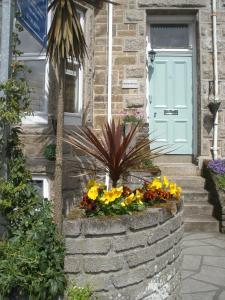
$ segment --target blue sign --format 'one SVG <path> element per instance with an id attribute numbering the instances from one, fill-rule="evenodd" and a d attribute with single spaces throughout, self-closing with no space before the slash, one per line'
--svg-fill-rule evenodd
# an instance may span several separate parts
<path id="1" fill-rule="evenodd" d="M 44 47 L 46 47 L 47 24 L 48 4 L 48 0 L 17 0 L 17 5 L 19 13 L 19 15 L 17 18 L 23 27 L 27 29 L 40 44 Z"/>

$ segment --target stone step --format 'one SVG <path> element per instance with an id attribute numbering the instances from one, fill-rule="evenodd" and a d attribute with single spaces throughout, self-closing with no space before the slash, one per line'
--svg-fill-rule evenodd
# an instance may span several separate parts
<path id="1" fill-rule="evenodd" d="M 199 205 L 204 203 L 208 203 L 209 199 L 209 193 L 203 189 L 198 189 L 200 190 L 183 190 L 183 195 L 184 203 L 194 202 L 195 204 L 199 204 Z"/>
<path id="2" fill-rule="evenodd" d="M 193 161 L 193 156 L 191 155 L 181 155 L 167 154 L 169 155 L 164 155 L 154 158 L 153 161 L 156 165 L 162 163 L 168 163 L 168 160 L 171 163 L 192 163 Z"/>
<path id="3" fill-rule="evenodd" d="M 184 203 L 184 216 L 186 217 L 190 217 L 207 216 L 212 216 L 213 212 L 213 206 L 209 204 L 199 204 L 193 203 L 189 202 L 191 203 Z"/>
<path id="4" fill-rule="evenodd" d="M 219 232 L 219 222 L 215 218 L 207 216 L 197 216 L 195 217 L 185 217 L 184 220 L 184 230 L 187 232 Z"/>
<path id="5" fill-rule="evenodd" d="M 205 181 L 205 180 L 203 177 L 199 176 L 168 176 L 169 181 L 172 182 L 176 182 L 177 184 L 177 185 L 181 186 L 184 191 L 190 191 L 188 190 L 199 191 L 204 191 Z"/>
<path id="6" fill-rule="evenodd" d="M 178 176 L 176 175 L 183 176 L 193 176 L 200 175 L 200 173 L 199 169 L 196 165 L 189 163 L 157 163 L 158 167 L 161 169 L 162 175 L 171 176 Z"/>

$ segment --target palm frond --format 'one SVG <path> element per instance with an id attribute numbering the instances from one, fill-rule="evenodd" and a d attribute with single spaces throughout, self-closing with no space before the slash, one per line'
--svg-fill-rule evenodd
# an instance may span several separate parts
<path id="1" fill-rule="evenodd" d="M 87 47 L 83 30 L 80 21 L 80 17 L 77 8 L 77 6 L 74 0 L 53 0 L 49 5 L 48 9 L 52 11 L 53 17 L 50 29 L 48 34 L 48 38 L 47 55 L 52 63 L 56 66 L 60 66 L 62 60 L 66 62 L 72 62 L 76 61 L 81 65 L 84 61 L 85 56 L 87 53 Z M 98 8 L 105 2 L 116 4 L 118 4 L 114 2 L 109 0 L 84 0 L 80 1 Z"/>
<path id="2" fill-rule="evenodd" d="M 157 147 L 150 150 L 150 145 L 154 142 L 146 137 L 138 141 L 136 145 L 133 145 L 133 141 L 137 132 L 138 124 L 132 127 L 127 134 L 123 135 L 120 123 L 115 124 L 114 120 L 109 124 L 108 122 L 102 129 L 102 139 L 99 138 L 94 131 L 87 127 L 80 128 L 79 131 L 67 132 L 65 141 L 72 146 L 77 148 L 98 161 L 103 168 L 107 170 L 114 186 L 116 185 L 120 177 L 128 171 L 132 167 L 138 165 L 143 159 L 148 158 L 150 159 L 157 156 L 162 155 L 166 147 Z"/>

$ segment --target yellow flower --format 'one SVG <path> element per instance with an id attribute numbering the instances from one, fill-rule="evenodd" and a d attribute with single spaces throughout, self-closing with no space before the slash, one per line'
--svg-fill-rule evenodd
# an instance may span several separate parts
<path id="1" fill-rule="evenodd" d="M 163 185 L 167 188 L 169 186 L 169 182 L 166 176 L 163 176 Z"/>
<path id="2" fill-rule="evenodd" d="M 87 184 L 87 188 L 88 190 L 93 187 L 95 186 L 99 187 L 103 187 L 105 185 L 102 183 L 97 183 L 94 179 L 90 179 Z"/>
<path id="3" fill-rule="evenodd" d="M 125 205 L 128 205 L 132 203 L 134 201 L 132 200 L 136 200 L 135 199 L 134 193 L 131 193 L 124 201 Z"/>
<path id="4" fill-rule="evenodd" d="M 143 198 L 143 193 L 138 190 L 136 190 L 136 195 L 135 196 L 137 200 L 142 200 Z"/>
<path id="5" fill-rule="evenodd" d="M 123 202 L 125 201 L 121 202 L 121 206 L 124 207 L 127 205 Z"/>
<path id="6" fill-rule="evenodd" d="M 106 204 L 110 204 L 108 203 L 113 202 L 121 196 L 123 191 L 123 187 L 122 186 L 118 188 L 112 188 L 111 190 L 107 191 L 105 190 L 103 195 L 100 200 Z"/>
<path id="7" fill-rule="evenodd" d="M 180 198 L 182 192 L 182 188 L 181 187 L 177 187 L 176 196 L 178 198 Z"/>
<path id="8" fill-rule="evenodd" d="M 160 179 L 156 178 L 148 185 L 148 188 L 152 189 L 150 188 L 158 189 L 162 188 L 162 183 Z"/>
<path id="9" fill-rule="evenodd" d="M 92 200 L 96 200 L 98 196 L 98 186 L 93 186 L 89 189 L 88 194 L 88 198 L 90 198 Z"/>
<path id="10" fill-rule="evenodd" d="M 175 195 L 176 195 L 177 191 L 177 188 L 176 183 L 171 183 L 169 187 L 170 187 L 170 194 Z"/>

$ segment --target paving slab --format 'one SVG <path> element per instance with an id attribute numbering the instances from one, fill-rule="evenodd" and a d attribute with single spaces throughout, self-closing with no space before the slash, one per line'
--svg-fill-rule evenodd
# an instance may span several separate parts
<path id="1" fill-rule="evenodd" d="M 196 256 L 190 255 L 184 255 L 183 260 L 183 268 L 186 270 L 190 270 L 194 271 L 198 270 L 201 264 L 202 257 L 197 255 Z"/>
<path id="2" fill-rule="evenodd" d="M 183 295 L 182 300 L 212 300 L 216 299 L 214 298 L 216 294 L 215 290 L 214 292 L 201 293 L 191 294 L 185 294 Z"/>
<path id="3" fill-rule="evenodd" d="M 225 235 L 217 233 L 189 233 L 184 236 L 183 251 L 184 256 L 182 269 L 182 300 L 225 300 Z"/>

